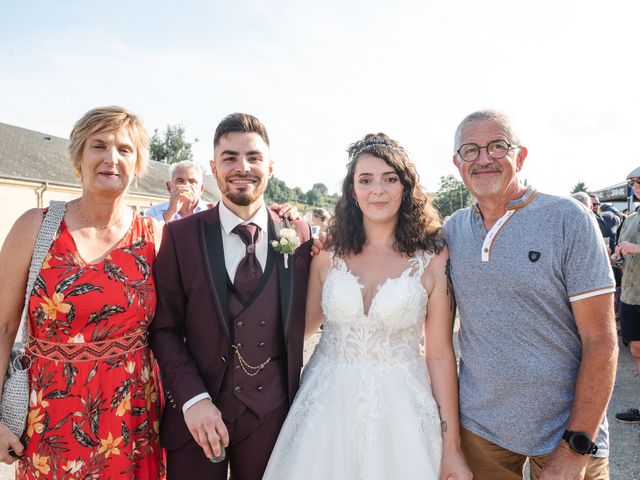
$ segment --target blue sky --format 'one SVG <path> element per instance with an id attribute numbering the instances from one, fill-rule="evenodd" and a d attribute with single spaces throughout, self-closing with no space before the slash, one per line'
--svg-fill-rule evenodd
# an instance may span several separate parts
<path id="1" fill-rule="evenodd" d="M 479 108 L 496 107 L 512 115 L 529 153 L 522 175 L 541 190 L 563 195 L 580 179 L 594 189 L 620 182 L 640 161 L 633 143 L 640 126 L 637 62 L 640 31 L 636 24 L 640 9 L 633 1 L 461 1 L 256 1 L 234 2 L 185 0 L 181 2 L 143 1 L 0 1 L 0 122 L 67 137 L 75 120 L 94 105 L 119 104 L 141 114 L 150 132 L 171 122 L 184 124 L 197 161 L 205 163 L 211 158 L 213 129 L 226 114 L 236 111 L 252 112 L 264 121 L 270 133 L 277 177 L 306 190 L 318 181 L 337 191 L 345 171 L 347 145 L 369 132 L 384 131 L 404 144 L 418 166 L 425 188 L 435 190 L 441 175 L 458 174 L 451 162 L 454 129 L 463 116 Z"/>

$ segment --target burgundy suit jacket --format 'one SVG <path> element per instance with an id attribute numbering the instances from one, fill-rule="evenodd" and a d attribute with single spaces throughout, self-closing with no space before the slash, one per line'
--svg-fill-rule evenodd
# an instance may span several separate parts
<path id="1" fill-rule="evenodd" d="M 162 243 L 154 265 L 158 302 L 154 319 L 150 326 L 150 343 L 159 364 L 165 393 L 166 403 L 161 425 L 161 442 L 167 449 L 172 450 L 181 447 L 191 437 L 183 417 L 182 407 L 186 401 L 203 392 L 208 392 L 215 403 L 221 387 L 227 363 L 233 360 L 228 304 L 227 271 L 225 266 L 218 206 L 208 210 L 165 224 Z M 302 243 L 291 256 L 285 269 L 282 255 L 277 253 L 277 261 L 281 314 L 287 355 L 288 399 L 292 402 L 298 387 L 303 358 L 304 322 L 307 284 L 312 240 L 309 225 L 303 221 L 296 221 L 292 223 Z M 276 238 L 276 232 L 282 225 L 279 216 L 270 211 L 269 228 L 269 242 Z"/>

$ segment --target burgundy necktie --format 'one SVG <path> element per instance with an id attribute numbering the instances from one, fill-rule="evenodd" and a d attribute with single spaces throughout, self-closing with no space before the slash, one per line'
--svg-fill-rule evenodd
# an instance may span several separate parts
<path id="1" fill-rule="evenodd" d="M 235 273 L 234 284 L 234 288 L 243 299 L 247 300 L 250 298 L 260 282 L 263 272 L 260 264 L 255 254 L 256 243 L 260 228 L 251 222 L 250 224 L 239 224 L 231 231 L 237 234 L 246 246 L 246 255 L 240 262 Z"/>

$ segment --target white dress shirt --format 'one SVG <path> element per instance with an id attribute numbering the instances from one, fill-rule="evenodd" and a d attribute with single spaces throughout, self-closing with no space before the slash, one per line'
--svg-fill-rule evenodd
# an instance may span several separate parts
<path id="1" fill-rule="evenodd" d="M 246 246 L 240 237 L 231 231 L 238 225 L 252 223 L 260 227 L 256 244 L 255 253 L 264 273 L 268 254 L 268 218 L 269 214 L 264 204 L 252 218 L 247 221 L 243 220 L 228 209 L 224 203 L 220 200 L 219 205 L 219 214 L 221 226 L 222 240 L 225 263 L 228 275 L 232 282 L 239 264 L 246 254 Z M 186 402 L 182 407 L 183 413 L 194 404 L 203 399 L 207 398 L 212 399 L 206 391 L 195 396 Z"/>

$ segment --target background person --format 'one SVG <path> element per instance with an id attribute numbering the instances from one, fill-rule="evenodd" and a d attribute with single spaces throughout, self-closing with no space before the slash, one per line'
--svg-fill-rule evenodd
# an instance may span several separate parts
<path id="1" fill-rule="evenodd" d="M 623 218 L 616 208 L 610 205 L 602 203 L 597 195 L 591 193 L 590 197 L 592 202 L 592 210 L 597 215 L 599 226 L 602 221 L 606 227 L 606 228 L 612 232 L 614 237 L 616 236 L 618 229 L 621 225 Z M 615 246 L 613 244 L 612 251 Z"/>
<path id="2" fill-rule="evenodd" d="M 612 253 L 614 251 L 616 244 L 616 234 L 619 223 L 618 217 L 612 214 L 607 214 L 606 217 L 602 214 L 601 207 L 601 203 L 598 196 L 592 194 L 590 195 L 591 205 L 591 210 L 594 215 L 601 233 L 602 237 L 609 240 L 607 245 Z"/>
<path id="3" fill-rule="evenodd" d="M 203 182 L 203 175 L 202 168 L 196 163 L 189 161 L 183 161 L 171 165 L 169 169 L 169 176 L 170 180 L 165 183 L 170 196 L 169 201 L 154 206 L 147 210 L 145 215 L 153 218 L 162 223 L 164 223 L 186 217 L 193 214 L 207 209 L 209 205 L 201 199 L 205 186 Z"/>
<path id="4" fill-rule="evenodd" d="M 160 233 L 159 226 L 150 218 L 137 216 L 125 203 L 125 196 L 134 177 L 142 174 L 148 162 L 148 136 L 139 118 L 121 107 L 104 107 L 90 110 L 76 123 L 70 137 L 69 152 L 82 186 L 81 197 L 68 203 L 65 216 L 40 272 L 40 278 L 31 294 L 28 307 L 31 337 L 28 346 L 33 358 L 30 374 L 31 391 L 27 425 L 22 440 L 24 450 L 12 433 L 0 422 L 0 461 L 11 463 L 7 450 L 10 445 L 21 458 L 17 470 L 17 478 L 128 478 L 151 479 L 162 478 L 164 473 L 159 437 L 160 396 L 158 380 L 146 338 L 147 328 L 153 317 L 156 301 L 152 271 Z M 25 286 L 34 243 L 43 215 L 42 209 L 32 209 L 23 214 L 15 223 L 0 252 L 0 269 L 4 277 L 0 285 L 3 307 L 0 312 L 0 371 L 6 371 L 7 360 L 19 323 L 25 297 Z"/>
<path id="5" fill-rule="evenodd" d="M 323 208 L 313 208 L 311 211 L 311 223 L 313 235 L 317 237 L 322 233 L 326 232 L 329 222 L 331 218 L 331 214 L 327 210 Z"/>
<path id="6" fill-rule="evenodd" d="M 592 210 L 591 198 L 590 197 L 586 192 L 576 192 L 571 195 L 571 196 L 583 205 L 590 211 Z"/>
<path id="7" fill-rule="evenodd" d="M 637 212 L 632 214 L 623 222 L 618 241 L 618 245 L 615 250 L 616 255 L 624 257 L 624 263 L 622 279 L 621 300 L 619 314 L 622 339 L 627 342 L 640 374 L 640 216 Z M 624 412 L 615 413 L 616 419 L 623 422 L 634 423 L 640 423 L 640 410 L 637 405 Z M 628 182 L 632 187 L 635 195 L 640 199 L 640 166 L 631 172 L 627 177 Z"/>

